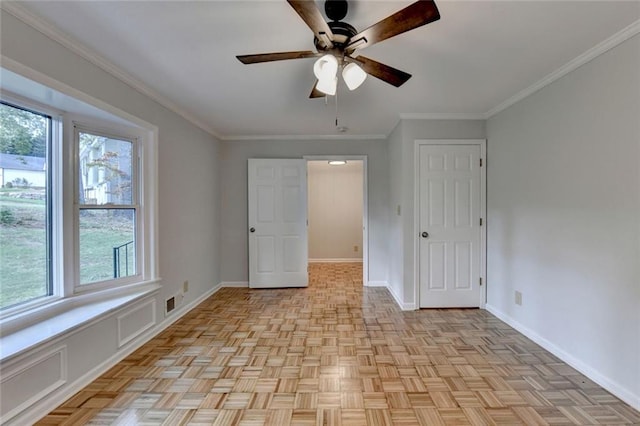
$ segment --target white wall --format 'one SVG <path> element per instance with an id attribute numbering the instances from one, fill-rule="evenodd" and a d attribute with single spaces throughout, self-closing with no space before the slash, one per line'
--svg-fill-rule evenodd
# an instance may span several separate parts
<path id="1" fill-rule="evenodd" d="M 488 308 L 544 345 L 638 408 L 640 402 L 640 35 L 632 38 L 488 120 Z M 514 305 L 515 290 L 522 292 L 522 306 Z"/>
<path id="2" fill-rule="evenodd" d="M 368 208 L 369 282 L 386 283 L 388 269 L 387 254 L 388 167 L 386 141 L 382 140 L 365 141 L 357 140 L 308 140 L 260 141 L 231 141 L 223 143 L 221 169 L 223 187 L 222 200 L 221 281 L 248 283 L 248 252 L 247 241 L 248 237 L 247 214 L 247 159 L 252 158 L 301 158 L 306 155 L 366 155 L 368 175 Z"/>
<path id="3" fill-rule="evenodd" d="M 398 303 L 404 303 L 405 298 L 404 289 L 404 230 L 403 215 L 404 211 L 403 202 L 403 186 L 404 182 L 403 165 L 403 127 L 401 121 L 390 134 L 388 142 L 389 174 L 389 196 L 390 200 L 389 207 L 389 231 L 388 235 L 389 253 L 388 261 L 389 267 L 389 272 L 388 287 Z"/>
<path id="4" fill-rule="evenodd" d="M 154 101 L 2 10 L 1 15 L 1 54 L 35 71 L 146 121 L 158 127 L 158 175 L 159 219 L 158 224 L 159 266 L 162 288 L 154 298 L 155 304 L 145 304 L 145 309 L 155 305 L 155 317 L 158 323 L 164 319 L 164 299 L 180 291 L 184 280 L 189 280 L 190 285 L 182 306 L 189 304 L 212 290 L 219 281 L 219 216 L 220 190 L 218 168 L 220 144 L 210 135 Z M 129 348 L 131 344 L 118 347 L 116 312 L 68 336 L 48 344 L 61 344 L 67 347 L 66 384 L 46 397 L 51 399 L 63 396 L 79 381 L 90 379 L 94 368 L 113 361 L 118 355 Z"/>
<path id="5" fill-rule="evenodd" d="M 390 244 L 388 261 L 391 266 L 392 275 L 389 281 L 389 288 L 396 300 L 403 309 L 416 309 L 414 274 L 415 266 L 414 258 L 416 233 L 414 229 L 414 191 L 415 169 L 414 159 L 415 151 L 415 141 L 421 139 L 485 139 L 485 120 L 403 120 L 390 135 L 388 147 L 391 193 L 391 201 L 389 206 L 390 228 L 389 240 Z M 398 215 L 398 206 L 400 206 L 400 215 Z"/>
<path id="6" fill-rule="evenodd" d="M 363 162 L 358 160 L 350 160 L 346 164 L 338 166 L 329 165 L 327 161 L 311 161 L 307 162 L 308 178 L 308 222 L 309 256 L 310 261 L 336 261 L 349 260 L 362 261 L 363 223 Z"/>
<path id="7" fill-rule="evenodd" d="M 7 183 L 12 182 L 16 179 L 25 179 L 29 182 L 29 187 L 34 188 L 44 188 L 46 184 L 46 175 L 44 171 L 21 170 L 13 169 L 0 169 L 0 187 Z"/>

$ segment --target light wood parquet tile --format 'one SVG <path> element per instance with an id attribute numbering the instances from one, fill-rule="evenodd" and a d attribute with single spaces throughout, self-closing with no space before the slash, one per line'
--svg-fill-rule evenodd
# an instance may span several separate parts
<path id="1" fill-rule="evenodd" d="M 350 426 L 377 425 L 640 425 L 640 414 L 484 310 L 446 310 L 400 311 L 385 288 L 363 288 L 361 264 L 311 264 L 309 288 L 256 290 L 225 287 L 38 422 L 39 425 L 333 425 Z"/>

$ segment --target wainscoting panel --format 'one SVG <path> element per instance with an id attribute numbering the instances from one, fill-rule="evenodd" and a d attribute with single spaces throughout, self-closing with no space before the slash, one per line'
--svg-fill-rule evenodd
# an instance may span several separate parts
<path id="1" fill-rule="evenodd" d="M 123 346 L 143 333 L 152 327 L 156 324 L 156 304 L 155 299 L 150 299 L 149 301 L 128 311 L 117 317 L 117 328 L 118 348 Z"/>
<path id="2" fill-rule="evenodd" d="M 62 345 L 51 349 L 39 352 L 23 358 L 3 369 L 2 378 L 0 382 L 1 408 L 3 415 L 0 423 L 4 424 L 4 420 L 12 417 L 19 412 L 40 400 L 66 383 L 67 379 L 67 345 Z"/>

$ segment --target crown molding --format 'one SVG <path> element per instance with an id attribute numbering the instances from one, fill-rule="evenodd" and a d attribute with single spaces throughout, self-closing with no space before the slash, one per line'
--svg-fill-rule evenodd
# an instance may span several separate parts
<path id="1" fill-rule="evenodd" d="M 4 10 L 31 27 L 70 50 L 119 80 L 190 122 L 219 140 L 228 141 L 269 140 L 375 140 L 386 139 L 389 135 L 346 135 L 342 134 L 330 135 L 221 135 L 208 124 L 194 116 L 164 96 L 149 87 L 145 83 L 129 74 L 50 23 L 34 14 L 16 1 L 0 1 L 0 9 Z M 535 83 L 484 113 L 400 113 L 399 118 L 403 120 L 486 120 L 557 80 L 634 36 L 640 33 L 640 21 L 639 19 L 617 33 L 593 47 Z"/>
<path id="2" fill-rule="evenodd" d="M 405 120 L 482 120 L 486 119 L 486 115 L 483 113 L 400 113 L 399 115 L 400 119 Z"/>
<path id="3" fill-rule="evenodd" d="M 256 141 L 260 140 L 267 141 L 296 140 L 300 141 L 317 140 L 338 140 L 342 141 L 347 140 L 386 140 L 388 136 L 379 134 L 365 135 L 329 134 L 331 135 L 230 135 L 219 137 L 223 141 Z"/>
<path id="4" fill-rule="evenodd" d="M 583 65 L 608 51 L 634 36 L 640 33 L 640 20 L 638 20 L 602 42 L 593 47 L 532 85 L 516 94 L 510 98 L 486 112 L 483 116 L 487 119 L 493 116 L 534 93 L 559 79 Z"/>
<path id="5" fill-rule="evenodd" d="M 164 96 L 149 87 L 144 83 L 123 70 L 58 28 L 30 11 L 16 1 L 0 2 L 0 8 L 23 22 L 101 69 L 132 88 L 150 98 L 159 104 L 170 110 L 216 138 L 221 139 L 219 134 L 209 125 L 191 114 Z"/>

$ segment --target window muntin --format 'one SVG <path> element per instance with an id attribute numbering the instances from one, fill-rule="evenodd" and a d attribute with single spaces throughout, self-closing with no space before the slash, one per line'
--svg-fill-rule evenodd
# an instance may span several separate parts
<path id="1" fill-rule="evenodd" d="M 118 136 L 114 136 L 88 129 L 76 127 L 75 134 L 77 154 L 77 180 L 78 184 L 76 201 L 78 208 L 78 256 L 79 282 L 80 286 L 125 278 L 138 275 L 138 222 L 139 208 L 137 200 L 137 144 L 135 139 Z"/>
<path id="2" fill-rule="evenodd" d="M 47 131 L 49 145 L 46 150 L 46 207 L 48 239 L 46 246 L 47 282 L 38 279 L 38 285 L 46 287 L 46 295 L 24 302 L 0 306 L 0 326 L 5 333 L 9 333 L 61 312 L 67 308 L 94 301 L 106 300 L 137 288 L 143 289 L 155 282 L 157 275 L 157 251 L 156 238 L 157 194 L 156 178 L 157 166 L 157 127 L 111 107 L 106 108 L 86 103 L 54 89 L 48 89 L 46 100 L 37 101 L 9 91 L 8 89 L 19 91 L 35 82 L 25 79 L 20 87 L 16 85 L 0 87 L 0 103 L 46 117 L 49 121 Z M 133 203 L 124 205 L 109 204 L 99 205 L 85 205 L 85 210 L 96 215 L 91 208 L 106 212 L 110 209 L 135 210 L 131 220 L 126 220 L 128 212 L 121 212 L 120 230 L 132 229 L 133 243 L 120 249 L 117 279 L 110 272 L 108 280 L 80 284 L 79 248 L 80 228 L 85 222 L 81 223 L 78 192 L 79 182 L 78 139 L 73 139 L 80 125 L 91 133 L 132 142 L 132 156 L 131 201 L 126 196 L 122 201 Z M 100 266 L 113 272 L 116 268 L 110 255 L 109 266 Z M 15 265 L 0 258 L 3 265 Z M 5 236 L 0 228 L 0 244 Z M 0 272 L 0 291 L 4 289 Z M 0 208 L 3 200 L 0 190 Z M 116 199 L 106 203 L 121 202 Z M 128 259 L 128 270 L 124 260 Z M 16 267 L 13 273 L 21 270 Z"/>
<path id="3" fill-rule="evenodd" d="M 0 109 L 0 311 L 53 295 L 52 264 L 52 213 L 51 185 L 52 118 L 45 114 L 4 102 L 0 102 Z"/>

